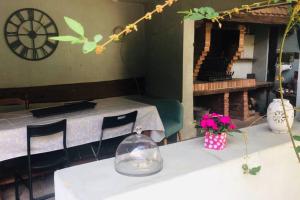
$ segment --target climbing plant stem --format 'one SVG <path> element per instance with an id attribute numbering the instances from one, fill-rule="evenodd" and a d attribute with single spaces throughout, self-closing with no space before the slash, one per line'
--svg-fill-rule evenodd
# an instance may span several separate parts
<path id="1" fill-rule="evenodd" d="M 280 96 L 286 123 L 288 130 L 289 135 L 291 139 L 294 149 L 295 152 L 299 162 L 300 162 L 300 157 L 296 149 L 296 145 L 295 142 L 289 121 L 288 122 L 288 117 L 285 105 L 284 104 L 283 89 L 283 85 L 282 68 L 282 62 L 283 52 L 285 44 L 286 39 L 288 34 L 292 27 L 294 22 L 294 18 L 298 11 L 297 10 L 295 5 L 294 7 L 288 23 L 284 32 L 284 34 L 281 43 L 279 57 L 279 88 Z M 297 5 L 300 5 L 300 1 L 298 1 Z"/>

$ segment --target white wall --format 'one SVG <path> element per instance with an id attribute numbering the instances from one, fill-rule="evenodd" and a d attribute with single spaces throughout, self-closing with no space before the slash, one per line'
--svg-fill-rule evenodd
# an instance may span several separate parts
<path id="1" fill-rule="evenodd" d="M 6 44 L 4 34 L 0 34 L 0 88 L 19 87 L 62 84 L 85 82 L 103 81 L 120 79 L 144 75 L 143 61 L 144 57 L 145 36 L 143 26 L 140 26 L 139 32 L 131 34 L 124 43 L 116 43 L 109 46 L 104 54 L 100 56 L 93 54 L 86 55 L 82 54 L 80 47 L 64 43 L 60 43 L 57 49 L 53 55 L 46 59 L 38 62 L 27 61 L 20 58 L 13 54 Z M 86 30 L 86 35 L 91 38 L 95 33 L 101 33 L 106 38 L 112 34 L 113 28 L 119 25 L 123 25 L 133 21 L 144 14 L 144 7 L 142 4 L 122 3 L 115 3 L 110 0 L 48 0 L 0 0 L 0 26 L 2 30 L 6 20 L 11 13 L 21 8 L 26 8 L 30 7 L 42 10 L 51 16 L 57 24 L 60 34 L 73 34 L 67 27 L 63 19 L 64 16 L 68 16 L 77 20 L 85 26 Z"/>
<path id="2" fill-rule="evenodd" d="M 247 74 L 252 73 L 253 63 L 253 61 L 251 60 L 238 60 L 233 66 L 232 70 L 234 71 L 234 75 L 233 78 L 247 78 Z M 255 36 L 253 35 L 245 35 L 244 47 L 244 51 L 241 57 L 241 59 L 245 58 L 249 59 L 253 59 L 254 53 L 254 46 Z"/>

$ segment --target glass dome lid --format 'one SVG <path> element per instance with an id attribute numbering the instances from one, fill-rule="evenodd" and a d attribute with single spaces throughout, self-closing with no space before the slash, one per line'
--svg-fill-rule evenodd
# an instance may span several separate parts
<path id="1" fill-rule="evenodd" d="M 115 159 L 115 169 L 118 173 L 129 176 L 146 176 L 151 175 L 157 173 L 162 170 L 163 166 L 163 160 L 160 153 L 159 149 L 156 143 L 149 137 L 141 134 L 141 129 L 139 129 L 136 134 L 132 135 L 128 137 L 120 143 L 117 149 Z"/>

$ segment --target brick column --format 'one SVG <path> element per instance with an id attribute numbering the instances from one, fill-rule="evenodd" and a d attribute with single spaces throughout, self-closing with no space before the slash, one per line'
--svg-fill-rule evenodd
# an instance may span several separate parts
<path id="1" fill-rule="evenodd" d="M 231 117 L 234 118 L 242 120 L 246 120 L 249 116 L 248 97 L 248 91 L 245 91 L 241 92 L 231 93 L 229 107 L 229 112 Z"/>
<path id="2" fill-rule="evenodd" d="M 223 114 L 227 116 L 229 116 L 230 112 L 229 114 L 229 100 L 230 102 L 229 97 L 229 93 L 224 93 L 224 100 L 223 104 L 224 106 L 224 110 Z"/>
<path id="3" fill-rule="evenodd" d="M 248 91 L 244 91 L 243 94 L 243 120 L 246 120 L 249 116 L 249 107 L 248 102 L 249 104 L 248 99 Z"/>

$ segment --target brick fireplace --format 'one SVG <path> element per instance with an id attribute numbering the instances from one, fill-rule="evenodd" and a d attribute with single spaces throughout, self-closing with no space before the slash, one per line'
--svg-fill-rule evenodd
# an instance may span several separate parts
<path id="1" fill-rule="evenodd" d="M 248 91 L 260 88 L 269 87 L 269 83 L 256 81 L 255 79 L 236 79 L 232 78 L 233 74 L 233 64 L 240 59 L 244 49 L 244 43 L 246 31 L 246 27 L 244 25 L 235 23 L 229 24 L 224 24 L 221 29 L 215 25 L 208 22 L 202 22 L 196 25 L 194 51 L 194 69 L 193 73 L 194 83 L 194 107 L 203 107 L 209 110 L 211 113 L 214 112 L 230 116 L 235 119 L 246 120 L 249 118 L 249 98 Z"/>

